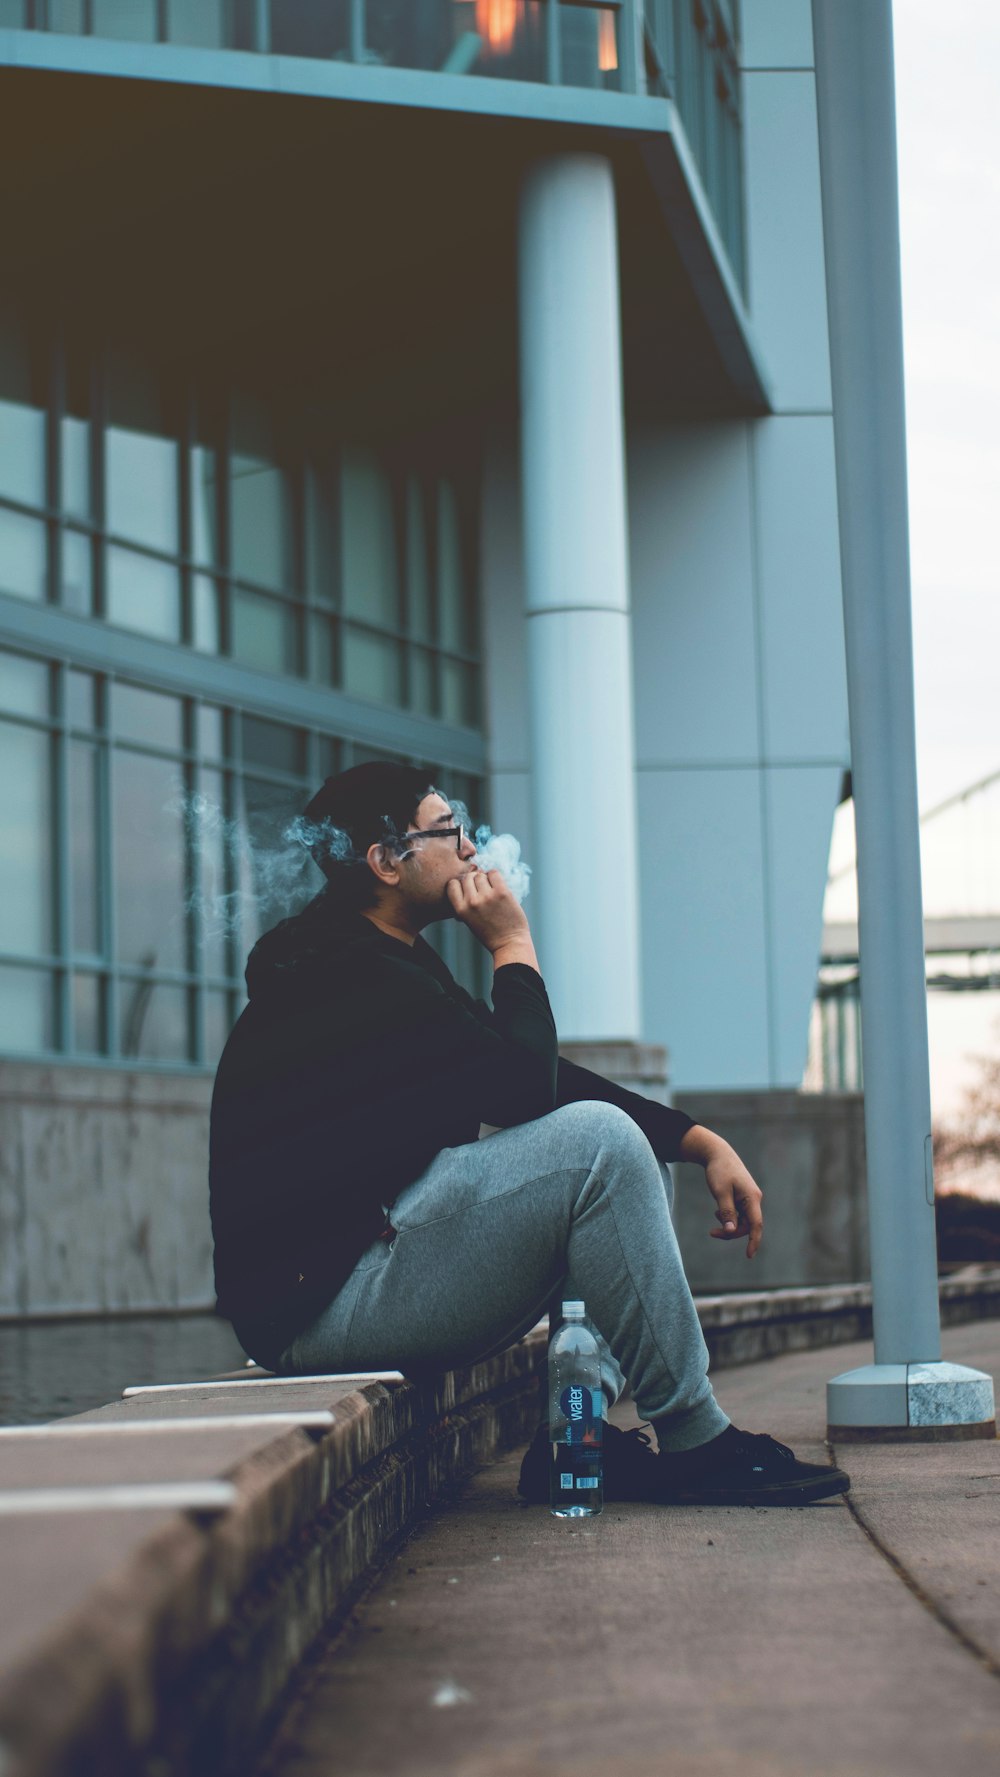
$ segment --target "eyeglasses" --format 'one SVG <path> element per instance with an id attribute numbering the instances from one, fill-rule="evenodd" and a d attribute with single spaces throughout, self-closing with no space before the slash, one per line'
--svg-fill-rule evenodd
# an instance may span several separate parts
<path id="1" fill-rule="evenodd" d="M 465 833 L 464 824 L 459 826 L 445 829 L 435 828 L 406 833 L 402 837 L 407 840 L 419 837 L 428 837 L 457 838 L 457 849 L 460 853 Z"/>

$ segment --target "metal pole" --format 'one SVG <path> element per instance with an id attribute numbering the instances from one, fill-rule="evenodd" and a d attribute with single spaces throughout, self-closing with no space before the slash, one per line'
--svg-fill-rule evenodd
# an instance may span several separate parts
<path id="1" fill-rule="evenodd" d="M 859 942 L 875 1362 L 863 1383 L 855 1371 L 828 1384 L 830 1424 L 904 1426 L 915 1424 L 911 1369 L 953 1371 L 957 1366 L 941 1365 L 916 765 L 905 441 L 900 265 L 891 0 L 812 0 L 854 798 L 858 856 Z M 952 1423 L 950 1399 L 920 1397 L 936 1424 Z M 972 1415 L 978 1420 L 985 1396 L 979 1388 Z"/>

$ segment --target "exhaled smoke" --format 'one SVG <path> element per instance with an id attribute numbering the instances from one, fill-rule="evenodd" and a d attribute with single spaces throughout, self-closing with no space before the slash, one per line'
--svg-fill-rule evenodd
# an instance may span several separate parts
<path id="1" fill-rule="evenodd" d="M 182 820 L 194 869 L 195 886 L 186 901 L 186 911 L 199 913 L 205 939 L 232 937 L 245 944 L 279 920 L 299 911 L 322 885 L 319 855 L 345 863 L 363 861 L 365 854 L 356 851 L 348 833 L 327 820 L 313 823 L 300 814 L 289 822 L 275 811 L 255 810 L 252 834 L 246 820 L 227 819 L 221 808 L 206 795 L 182 792 L 167 805 L 166 812 Z M 520 905 L 528 893 L 531 867 L 521 859 L 519 841 L 511 834 L 494 834 L 487 824 L 474 828 L 465 804 L 450 797 L 455 825 L 462 824 L 474 841 L 481 870 L 498 870 Z M 383 816 L 387 850 L 400 859 L 413 856 L 417 847 L 405 841 L 388 816 Z M 439 837 L 429 843 L 443 846 L 456 843 Z"/>

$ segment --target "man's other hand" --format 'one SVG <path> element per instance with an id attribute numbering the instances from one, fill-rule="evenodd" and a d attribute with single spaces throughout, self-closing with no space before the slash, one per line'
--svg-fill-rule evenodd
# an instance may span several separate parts
<path id="1" fill-rule="evenodd" d="M 746 1257 L 752 1259 L 758 1248 L 763 1232 L 762 1192 L 736 1153 L 728 1144 L 723 1144 L 706 1164 L 706 1183 L 717 1204 L 715 1215 L 721 1226 L 710 1230 L 710 1237 L 725 1240 L 747 1239 Z"/>
<path id="2" fill-rule="evenodd" d="M 527 918 L 500 870 L 483 871 L 476 869 L 448 882 L 446 892 L 456 917 L 468 926 L 475 938 L 494 955 L 504 944 L 526 937 L 530 940 L 530 929 Z"/>

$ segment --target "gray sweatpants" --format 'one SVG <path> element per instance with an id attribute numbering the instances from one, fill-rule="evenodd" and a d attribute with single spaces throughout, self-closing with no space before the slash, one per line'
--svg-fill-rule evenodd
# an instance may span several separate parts
<path id="1" fill-rule="evenodd" d="M 671 1218 L 672 1178 L 637 1125 L 620 1108 L 595 1100 L 566 1105 L 538 1119 L 487 1135 L 475 1143 L 442 1150 L 419 1178 L 399 1192 L 390 1210 L 395 1239 L 372 1242 L 335 1298 L 283 1352 L 277 1367 L 282 1374 L 398 1369 L 409 1376 L 466 1365 L 498 1353 L 530 1331 L 544 1315 L 551 1297 L 582 1298 L 600 1347 L 602 1386 L 609 1405 L 617 1400 L 628 1377 L 639 1418 L 655 1421 L 659 1447 L 683 1450 L 705 1442 L 729 1425 L 708 1383 L 708 1353 L 686 1278 Z"/>

